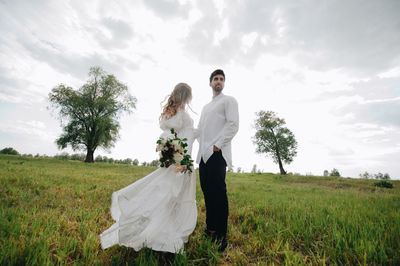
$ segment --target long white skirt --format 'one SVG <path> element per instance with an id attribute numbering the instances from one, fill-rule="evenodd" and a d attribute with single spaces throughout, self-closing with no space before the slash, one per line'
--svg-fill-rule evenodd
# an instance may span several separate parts
<path id="1" fill-rule="evenodd" d="M 195 229 L 197 218 L 197 210 L 195 197 L 196 189 L 196 178 L 194 173 L 190 174 L 176 173 L 174 165 L 167 168 L 160 168 L 143 178 L 112 194 L 111 216 L 116 222 L 100 235 L 102 249 L 105 249 L 117 244 L 133 248 L 137 251 L 144 247 L 150 248 L 154 250 L 176 253 L 183 249 L 184 243 L 188 241 L 188 237 Z"/>

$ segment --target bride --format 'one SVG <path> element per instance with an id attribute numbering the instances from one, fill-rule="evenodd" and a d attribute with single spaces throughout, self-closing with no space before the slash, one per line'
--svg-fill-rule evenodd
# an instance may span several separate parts
<path id="1" fill-rule="evenodd" d="M 99 235 L 103 250 L 117 244 L 133 248 L 137 251 L 144 247 L 150 248 L 157 251 L 176 253 L 183 249 L 184 243 L 188 241 L 188 237 L 195 229 L 197 217 L 197 210 L 195 198 L 196 188 L 196 178 L 194 173 L 186 172 L 177 172 L 173 164 L 167 168 L 159 168 L 143 178 L 112 194 L 111 214 L 116 223 Z M 194 139 L 193 121 L 185 109 L 191 100 L 192 95 L 190 86 L 184 83 L 179 83 L 175 87 L 168 99 L 160 116 L 160 126 L 163 131 L 161 137 L 167 137 L 172 127 L 180 138 L 187 138 L 188 152 L 190 156 Z"/>

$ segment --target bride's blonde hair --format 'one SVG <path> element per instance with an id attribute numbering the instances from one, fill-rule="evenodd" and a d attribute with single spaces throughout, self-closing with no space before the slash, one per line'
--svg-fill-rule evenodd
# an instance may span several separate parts
<path id="1" fill-rule="evenodd" d="M 175 115 L 180 108 L 184 108 L 186 104 L 187 104 L 191 101 L 192 97 L 192 90 L 190 86 L 188 84 L 184 83 L 178 83 L 175 87 L 171 94 L 169 96 L 166 104 L 164 105 L 163 110 L 160 116 L 160 120 L 162 118 L 170 118 Z"/>

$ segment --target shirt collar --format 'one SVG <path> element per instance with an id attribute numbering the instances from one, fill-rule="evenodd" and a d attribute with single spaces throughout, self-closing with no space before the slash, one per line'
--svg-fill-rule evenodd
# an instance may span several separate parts
<path id="1" fill-rule="evenodd" d="M 221 92 L 219 95 L 215 96 L 213 96 L 212 100 L 215 100 L 221 98 L 224 94 Z"/>

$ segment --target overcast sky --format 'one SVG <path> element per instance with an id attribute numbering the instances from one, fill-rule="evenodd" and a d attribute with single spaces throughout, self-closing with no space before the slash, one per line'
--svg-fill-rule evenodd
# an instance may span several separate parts
<path id="1" fill-rule="evenodd" d="M 155 142 L 161 132 L 158 126 L 160 104 L 177 82 L 186 82 L 193 88 L 192 115 L 197 125 L 202 106 L 211 100 L 212 92 L 208 84 L 208 76 L 215 68 L 223 68 L 226 74 L 225 94 L 234 96 L 239 101 L 240 129 L 233 142 L 233 169 L 241 168 L 249 172 L 253 165 L 266 172 L 278 172 L 280 168 L 264 155 L 256 154 L 252 141 L 255 112 L 270 109 L 286 120 L 287 126 L 295 135 L 298 142 L 298 155 L 292 164 L 283 166 L 289 172 L 321 175 L 324 169 L 338 168 L 342 176 L 356 177 L 363 171 L 389 173 L 394 179 L 400 177 L 400 0 L 358 0 L 340 1 L 298 0 L 294 1 L 238 0 L 200 0 L 92 1 L 0 0 L 0 148 L 12 146 L 21 153 L 44 154 L 53 155 L 60 152 L 53 142 L 62 131 L 56 115 L 49 112 L 47 97 L 52 88 L 62 83 L 78 88 L 85 82 L 90 66 L 99 66 L 129 86 L 130 93 L 138 99 L 137 108 L 133 114 L 121 118 L 120 138 L 110 153 L 101 150 L 95 153 L 119 159 L 136 157 L 141 162 L 156 159 Z M 198 146 L 196 142 L 194 149 L 194 155 Z"/>

